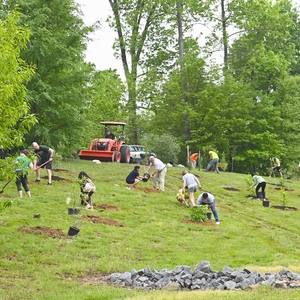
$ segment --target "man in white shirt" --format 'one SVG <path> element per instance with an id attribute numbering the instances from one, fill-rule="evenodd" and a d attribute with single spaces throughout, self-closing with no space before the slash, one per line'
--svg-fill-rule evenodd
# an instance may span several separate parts
<path id="1" fill-rule="evenodd" d="M 160 183 L 160 191 L 163 192 L 164 190 L 165 178 L 167 170 L 166 166 L 162 161 L 157 158 L 153 157 L 155 156 L 150 156 L 149 159 L 150 164 L 146 172 L 146 173 L 150 173 L 149 172 L 152 167 L 156 168 L 153 174 L 151 176 L 153 179 L 153 184 L 154 188 L 158 189 L 158 183 Z"/>
<path id="2" fill-rule="evenodd" d="M 210 193 L 205 193 L 207 192 L 203 193 L 198 197 L 197 201 L 196 201 L 198 205 L 208 205 L 208 209 L 209 207 L 211 209 L 215 219 L 217 225 L 221 224 L 220 223 L 220 222 L 216 208 L 216 201 L 214 195 Z"/>

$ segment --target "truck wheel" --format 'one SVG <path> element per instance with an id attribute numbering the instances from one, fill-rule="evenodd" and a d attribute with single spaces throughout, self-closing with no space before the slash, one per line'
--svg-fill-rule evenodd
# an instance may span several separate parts
<path id="1" fill-rule="evenodd" d="M 130 161 L 130 147 L 128 146 L 121 146 L 120 153 L 121 151 L 121 163 L 129 163 Z"/>
<path id="2" fill-rule="evenodd" d="M 117 151 L 115 151 L 114 154 L 114 161 L 118 163 L 120 163 L 121 159 L 121 153 Z"/>

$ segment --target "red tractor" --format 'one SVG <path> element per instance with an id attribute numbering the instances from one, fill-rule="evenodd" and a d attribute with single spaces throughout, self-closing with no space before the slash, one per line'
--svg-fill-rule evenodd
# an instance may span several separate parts
<path id="1" fill-rule="evenodd" d="M 105 126 L 105 138 L 97 138 L 91 141 L 89 150 L 81 150 L 79 154 L 80 159 L 84 159 L 91 160 L 97 159 L 101 161 L 128 163 L 130 162 L 130 147 L 126 145 L 124 140 L 125 136 L 125 127 L 126 123 L 120 122 L 113 122 L 107 121 L 105 122 L 101 122 L 99 123 Z M 121 127 L 121 134 L 119 137 L 115 137 L 114 134 L 110 133 L 108 126 L 112 127 L 116 126 Z M 107 136 L 109 132 L 111 136 Z M 117 127 L 114 128 L 118 129 Z"/>

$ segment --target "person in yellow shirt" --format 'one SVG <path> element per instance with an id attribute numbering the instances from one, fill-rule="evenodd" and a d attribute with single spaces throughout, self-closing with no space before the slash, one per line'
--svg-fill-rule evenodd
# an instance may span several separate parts
<path id="1" fill-rule="evenodd" d="M 270 158 L 271 164 L 273 164 L 269 177 L 271 177 L 271 176 L 274 171 L 278 171 L 280 174 L 281 178 L 283 178 L 283 174 L 280 167 L 280 160 L 278 158 L 274 157 L 272 158 Z"/>
<path id="2" fill-rule="evenodd" d="M 219 174 L 218 164 L 219 160 L 218 154 L 217 153 L 213 151 L 209 151 L 209 154 L 210 160 L 205 171 L 206 172 L 207 172 L 212 168 L 210 167 L 214 167 L 215 171 Z"/>
<path id="3" fill-rule="evenodd" d="M 183 202 L 187 205 L 185 206 L 189 206 L 188 202 L 185 200 L 189 199 L 189 196 L 187 188 L 183 189 L 184 188 L 180 188 L 176 196 L 176 198 L 179 202 L 183 203 Z"/>

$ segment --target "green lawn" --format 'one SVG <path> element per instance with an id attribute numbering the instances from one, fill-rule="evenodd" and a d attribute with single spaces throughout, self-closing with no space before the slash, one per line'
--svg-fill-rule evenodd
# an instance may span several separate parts
<path id="1" fill-rule="evenodd" d="M 262 202 L 246 197 L 254 192 L 247 190 L 247 175 L 223 172 L 219 174 L 195 170 L 194 174 L 198 175 L 204 191 L 209 191 L 215 195 L 221 224 L 216 226 L 213 221 L 206 224 L 198 224 L 186 222 L 190 215 L 188 208 L 178 203 L 175 196 L 182 184 L 181 177 L 182 168 L 168 168 L 165 193 L 158 193 L 152 190 L 152 180 L 139 184 L 137 189 L 126 190 L 125 178 L 135 165 L 128 164 L 106 163 L 96 164 L 90 161 L 70 160 L 54 163 L 54 175 L 64 180 L 54 181 L 52 186 L 47 186 L 47 179 L 42 179 L 40 183 L 35 183 L 35 174 L 30 174 L 29 179 L 32 198 L 19 199 L 15 184 L 11 183 L 5 189 L 0 200 L 13 199 L 13 205 L 0 214 L 0 240 L 1 246 L 0 299 L 180 299 L 281 299 L 300 299 L 300 290 L 285 291 L 262 286 L 244 291 L 212 291 L 180 292 L 154 291 L 150 292 L 126 289 L 107 284 L 106 280 L 108 275 L 114 272 L 123 272 L 147 267 L 159 270 L 166 268 L 172 270 L 177 266 L 184 265 L 194 268 L 201 260 L 209 260 L 214 270 L 221 270 L 225 265 L 234 268 L 246 268 L 263 273 L 270 271 L 277 272 L 284 268 L 300 273 L 300 233 L 299 211 L 275 209 L 271 207 L 282 205 L 282 193 L 279 188 L 284 187 L 288 201 L 286 205 L 300 209 L 299 200 L 299 181 L 267 177 L 267 197 L 270 201 L 270 208 L 263 207 Z M 80 206 L 77 176 L 81 170 L 90 175 L 98 188 L 93 198 L 96 208 L 91 212 Z M 75 197 L 82 214 L 76 216 L 68 215 L 68 205 L 65 200 L 69 197 Z M 78 237 L 67 237 L 68 228 L 75 224 L 80 230 Z M 39 234 L 38 229 L 42 230 L 46 229 L 53 235 Z M 97 206 L 105 204 L 108 208 L 103 210 Z M 141 165 L 140 174 L 144 173 L 145 167 Z M 46 170 L 41 170 L 42 177 L 46 175 Z M 40 214 L 40 218 L 35 218 L 34 214 Z M 102 223 L 92 222 L 101 219 Z"/>

